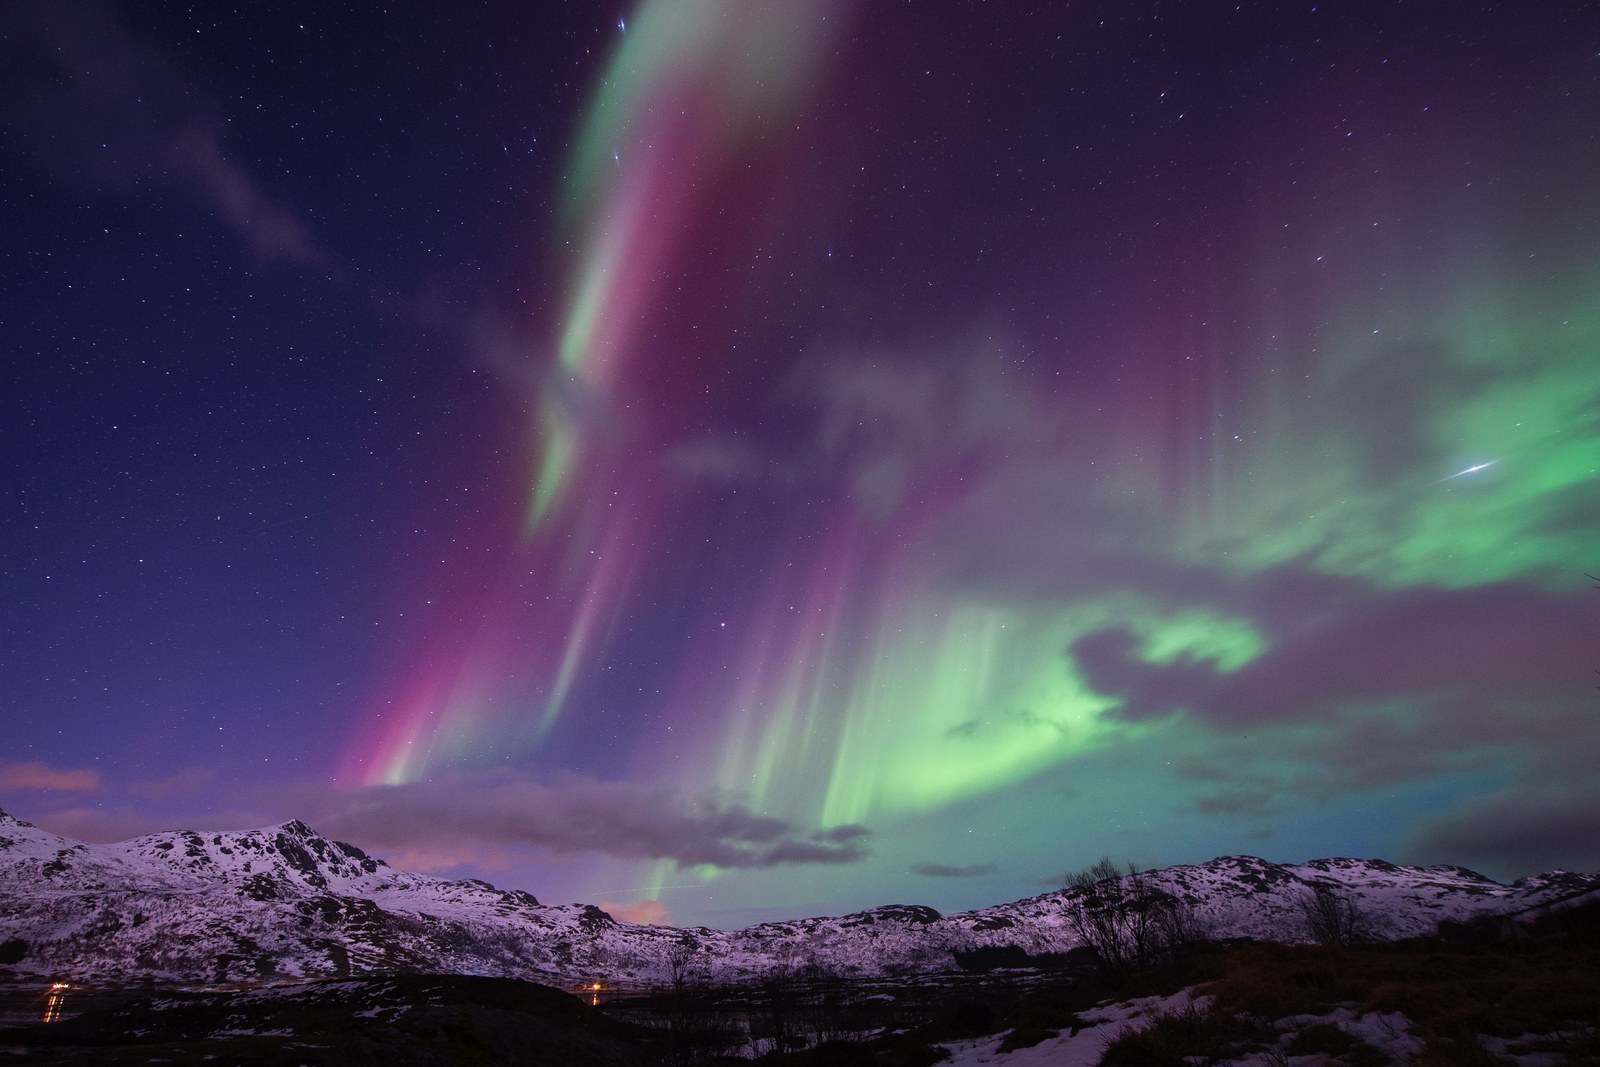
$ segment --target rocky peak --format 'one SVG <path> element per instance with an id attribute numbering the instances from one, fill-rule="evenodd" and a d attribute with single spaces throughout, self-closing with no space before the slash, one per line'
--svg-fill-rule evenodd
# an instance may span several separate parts
<path id="1" fill-rule="evenodd" d="M 851 974 L 907 973 L 951 968 L 960 954 L 990 950 L 1020 962 L 1083 948 L 1066 913 L 1083 905 L 1082 893 L 1062 891 L 947 917 L 919 905 L 887 905 L 840 917 L 788 920 L 735 931 L 686 931 L 624 923 L 594 905 L 543 907 L 528 893 L 501 891 L 479 880 L 450 881 L 395 870 L 348 845 L 326 839 L 298 820 L 248 831 L 162 833 L 112 845 L 87 845 L 21 826 L 10 818 L 0 824 L 1 941 L 25 941 L 27 956 L 14 966 L 31 975 L 72 974 L 142 980 L 213 974 L 232 980 L 378 973 L 447 968 L 560 982 L 597 973 L 638 982 L 660 981 L 688 936 L 726 976 L 758 976 L 803 960 Z M 1359 911 L 1369 935 L 1381 939 L 1433 934 L 1441 924 L 1489 916 L 1530 916 L 1600 896 L 1600 876 L 1553 872 L 1506 887 L 1455 867 L 1420 868 L 1341 858 L 1284 866 L 1249 856 L 1230 856 L 1202 864 L 1145 871 L 1138 886 L 1180 896 L 1212 936 L 1302 941 L 1307 935 L 1302 905 L 1310 885 L 1334 882 Z"/>

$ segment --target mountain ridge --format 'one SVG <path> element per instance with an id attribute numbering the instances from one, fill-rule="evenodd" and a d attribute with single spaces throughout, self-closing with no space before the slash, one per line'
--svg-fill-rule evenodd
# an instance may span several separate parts
<path id="1" fill-rule="evenodd" d="M 843 976 L 905 975 L 956 969 L 964 954 L 999 949 L 1014 960 L 1057 957 L 1085 948 L 1071 918 L 1086 902 L 1083 889 L 1065 889 L 947 916 L 920 904 L 885 904 L 847 915 L 767 922 L 732 931 L 623 923 L 593 904 L 544 904 L 527 891 L 503 890 L 476 879 L 450 880 L 400 870 L 352 845 L 328 839 L 298 819 L 247 831 L 169 831 L 98 846 L 61 837 L 0 811 L 0 941 L 12 947 L 14 975 L 90 981 L 266 981 L 388 973 L 448 973 L 522 978 L 561 986 L 591 980 L 646 985 L 688 975 L 707 980 L 739 981 L 785 969 L 809 968 Z M 1365 935 L 1380 941 L 1431 934 L 1446 924 L 1549 906 L 1573 895 L 1600 892 L 1600 875 L 1552 871 L 1504 884 L 1448 863 L 1420 868 L 1342 856 L 1281 865 L 1253 856 L 1222 856 L 1202 864 L 1178 865 L 1142 873 L 1147 885 L 1182 902 L 1212 937 L 1307 941 L 1305 902 L 1319 884 L 1336 891 L 1360 914 Z"/>

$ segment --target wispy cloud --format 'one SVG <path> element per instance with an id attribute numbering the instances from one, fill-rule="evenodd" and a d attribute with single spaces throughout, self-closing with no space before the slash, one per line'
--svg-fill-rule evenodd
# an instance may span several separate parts
<path id="1" fill-rule="evenodd" d="M 130 784 L 128 790 L 131 795 L 160 802 L 176 794 L 191 793 L 211 784 L 215 778 L 215 772 L 205 768 L 190 768 L 162 779 L 152 779 L 137 781 Z"/>
<path id="2" fill-rule="evenodd" d="M 87 0 L 53 0 L 43 3 L 16 3 L 6 7 L 7 32 L 0 41 L 0 120 L 11 146 L 40 169 L 72 186 L 131 195 L 173 191 L 209 210 L 238 236 L 257 262 L 288 262 L 340 279 L 346 268 L 322 246 L 296 213 L 270 195 L 224 147 L 222 110 L 169 57 L 126 24 L 112 6 Z"/>
<path id="3" fill-rule="evenodd" d="M 922 876 L 940 878 L 958 878 L 977 877 L 996 873 L 997 867 L 991 864 L 950 865 L 935 863 L 917 863 L 910 867 L 911 872 Z"/>
<path id="4" fill-rule="evenodd" d="M 559 853 L 593 852 L 628 859 L 671 860 L 680 867 L 709 865 L 730 870 L 809 864 L 851 864 L 866 857 L 868 830 L 858 824 L 813 829 L 755 812 L 737 799 L 712 796 L 686 797 L 663 790 L 569 774 L 549 776 L 498 772 L 452 775 L 410 785 L 369 787 L 346 792 L 300 789 L 286 801 L 319 831 L 378 851 L 454 849 L 475 845 L 538 847 Z"/>
<path id="5" fill-rule="evenodd" d="M 18 762 L 0 760 L 0 791 L 42 790 L 72 792 L 96 792 L 103 786 L 100 771 L 90 768 L 58 768 L 38 761 Z"/>

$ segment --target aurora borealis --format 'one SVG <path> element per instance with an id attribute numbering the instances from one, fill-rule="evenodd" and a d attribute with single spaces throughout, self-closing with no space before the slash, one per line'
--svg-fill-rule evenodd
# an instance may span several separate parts
<path id="1" fill-rule="evenodd" d="M 1600 865 L 1600 591 L 1600 364 L 1600 15 L 1589 6 L 1052 4 L 647 1 L 641 4 L 521 4 L 214 15 L 163 3 L 23 5 L 0 41 L 4 200 L 0 330 L 6 349 L 0 807 L 52 829 L 96 840 L 180 826 L 233 829 L 295 817 L 403 865 L 603 905 L 623 917 L 728 926 L 905 900 L 951 909 L 1029 896 L 1105 854 L 1153 865 L 1245 852 L 1285 861 L 1340 854 L 1471 865 L 1497 877 Z"/>

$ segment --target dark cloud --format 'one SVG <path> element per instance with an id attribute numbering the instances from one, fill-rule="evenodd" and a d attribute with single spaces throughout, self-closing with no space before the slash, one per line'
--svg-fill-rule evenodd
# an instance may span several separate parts
<path id="1" fill-rule="evenodd" d="M 1343 709 L 1322 720 L 1251 724 L 1246 732 L 1213 735 L 1211 743 L 1171 760 L 1173 778 L 1200 786 L 1188 805 L 1202 815 L 1270 815 L 1341 800 L 1355 791 L 1382 791 L 1406 783 L 1481 774 L 1499 768 L 1564 778 L 1587 772 L 1592 763 L 1569 767 L 1569 760 L 1600 759 L 1600 721 L 1587 694 L 1577 690 L 1562 697 L 1517 701 L 1505 696 L 1488 704 L 1488 710 L 1444 702 L 1406 707 L 1387 702 Z"/>
<path id="2" fill-rule="evenodd" d="M 1258 629 L 1274 643 L 1257 659 L 1229 675 L 1200 660 L 1148 665 L 1127 633 L 1105 631 L 1074 647 L 1088 683 L 1127 702 L 1116 714 L 1138 719 L 1186 712 L 1188 723 L 1208 729 L 1212 739 L 1173 759 L 1173 776 L 1203 786 L 1188 804 L 1201 815 L 1270 815 L 1337 800 L 1355 790 L 1377 790 L 1444 777 L 1476 776 L 1498 768 L 1524 779 L 1581 780 L 1600 759 L 1600 720 L 1588 682 L 1595 658 L 1593 634 L 1600 632 L 1600 603 L 1585 589 L 1559 595 L 1507 584 L 1463 590 L 1376 591 L 1350 580 L 1304 582 L 1279 573 L 1254 584 L 1248 604 Z M 1425 843 L 1436 860 L 1453 859 L 1441 822 Z M 1526 873 L 1526 857 L 1499 869 Z M 1556 826 L 1562 819 L 1541 817 L 1540 825 Z M 1530 827 L 1526 841 L 1540 838 L 1539 827 Z"/>
<path id="3" fill-rule="evenodd" d="M 845 824 L 819 831 L 812 835 L 812 840 L 841 844 L 858 841 L 870 835 L 870 830 L 865 826 L 858 824 Z"/>
<path id="4" fill-rule="evenodd" d="M 1424 822 L 1407 847 L 1408 856 L 1420 862 L 1451 862 L 1481 870 L 1499 878 L 1512 878 L 1554 869 L 1600 871 L 1600 785 L 1588 775 L 1553 784 L 1528 782 L 1504 790 L 1465 807 Z"/>
<path id="5" fill-rule="evenodd" d="M 867 828 L 853 824 L 815 830 L 754 812 L 735 800 L 713 797 L 690 798 L 629 783 L 610 782 L 574 775 L 538 778 L 499 773 L 482 775 L 457 775 L 409 785 L 370 787 L 344 792 L 297 791 L 290 800 L 299 815 L 323 833 L 378 851 L 471 843 L 539 847 L 562 853 L 595 852 L 627 859 L 670 859 L 682 867 L 707 864 L 725 868 L 763 868 L 794 864 L 849 864 L 865 858 Z"/>
<path id="6" fill-rule="evenodd" d="M 296 214 L 274 200 L 222 147 L 223 121 L 217 106 L 162 53 L 123 23 L 116 10 L 102 3 L 53 0 L 47 3 L 17 3 L 6 7 L 7 31 L 0 38 L 0 120 L 10 145 L 42 170 L 76 187 L 135 194 L 175 189 L 209 209 L 241 238 L 253 256 L 264 262 L 291 262 L 339 278 L 344 268 L 324 250 Z"/>
<path id="7" fill-rule="evenodd" d="M 1185 710 L 1214 725 L 1231 727 L 1326 717 L 1349 705 L 1390 701 L 1448 703 L 1465 725 L 1476 727 L 1478 718 L 1504 713 L 1504 703 L 1571 684 L 1592 652 L 1593 636 L 1600 627 L 1600 605 L 1579 595 L 1556 595 L 1521 586 L 1502 584 L 1466 589 L 1424 588 L 1372 593 L 1364 599 L 1312 597 L 1297 603 L 1273 602 L 1259 624 L 1271 644 L 1260 656 L 1233 672 L 1221 672 L 1212 661 L 1181 659 L 1163 664 L 1148 663 L 1137 655 L 1137 638 L 1122 630 L 1105 630 L 1079 639 L 1071 651 L 1087 682 L 1097 691 L 1122 700 L 1117 715 L 1130 720 L 1149 719 Z"/>
<path id="8" fill-rule="evenodd" d="M 941 878 L 956 878 L 977 877 L 997 873 L 997 867 L 991 864 L 975 864 L 956 866 L 934 863 L 920 863 L 910 866 L 911 872 L 923 876 Z"/>
<path id="9" fill-rule="evenodd" d="M 1261 815 L 1270 813 L 1273 807 L 1273 794 L 1264 790 L 1225 790 L 1197 797 L 1193 806 L 1195 811 L 1205 814 L 1235 815 L 1240 814 Z"/>
<path id="10" fill-rule="evenodd" d="M 1099 693 L 1117 698 L 1120 702 L 1115 714 L 1127 720 L 1142 720 L 1168 715 L 1181 710 L 1193 710 L 1196 698 L 1218 687 L 1219 674 L 1213 662 L 1181 660 L 1165 664 L 1148 664 L 1138 657 L 1139 639 L 1133 632 L 1118 628 L 1085 635 L 1073 644 L 1071 652 L 1087 683 Z"/>
<path id="11" fill-rule="evenodd" d="M 1254 726 L 1251 732 L 1207 750 L 1181 755 L 1171 762 L 1176 779 L 1214 785 L 1214 789 L 1195 797 L 1193 809 L 1206 814 L 1268 814 L 1286 804 L 1327 801 L 1357 789 L 1387 786 L 1441 774 L 1479 769 L 1487 748 L 1465 734 L 1452 734 L 1449 724 L 1404 708 L 1383 707 L 1376 709 L 1349 709 L 1333 720 L 1311 724 L 1292 722 Z"/>

